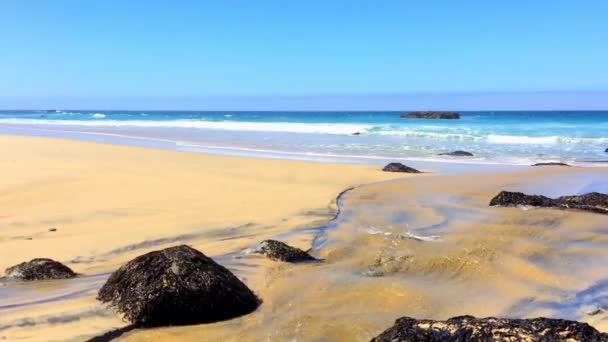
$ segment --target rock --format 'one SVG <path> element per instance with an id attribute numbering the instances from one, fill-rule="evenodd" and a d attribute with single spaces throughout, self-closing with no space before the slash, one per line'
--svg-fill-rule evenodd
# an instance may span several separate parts
<path id="1" fill-rule="evenodd" d="M 295 262 L 318 261 L 318 260 L 306 252 L 302 250 L 288 245 L 280 241 L 272 240 L 266 240 L 261 242 L 257 249 L 253 252 L 256 253 L 265 255 L 273 260 L 288 262 Z"/>
<path id="2" fill-rule="evenodd" d="M 456 156 L 475 156 L 471 153 L 466 151 L 457 150 L 452 152 L 446 153 L 441 153 L 438 155 Z"/>
<path id="3" fill-rule="evenodd" d="M 440 111 L 416 111 L 405 114 L 401 114 L 401 118 L 430 119 L 460 119 L 460 115 L 458 112 Z"/>
<path id="4" fill-rule="evenodd" d="M 46 258 L 37 258 L 26 262 L 10 267 L 5 270 L 5 275 L 7 279 L 27 281 L 71 278 L 78 275 L 68 267 L 59 262 Z"/>
<path id="5" fill-rule="evenodd" d="M 571 165 L 565 163 L 559 162 L 540 162 L 542 163 L 538 163 L 531 165 L 534 166 L 562 166 L 571 167 Z"/>
<path id="6" fill-rule="evenodd" d="M 56 232 L 57 230 L 57 228 L 51 228 L 47 230 L 50 232 Z"/>
<path id="7" fill-rule="evenodd" d="M 600 332 L 586 323 L 559 319 L 542 318 L 524 319 L 476 318 L 472 316 L 452 317 L 446 321 L 422 320 L 406 317 L 399 318 L 393 326 L 371 340 L 373 342 L 410 342 L 425 341 L 458 342 L 522 341 L 538 342 L 573 341 L 594 341 L 599 342 L 608 341 L 608 334 Z"/>
<path id="8" fill-rule="evenodd" d="M 604 152 L 608 153 L 608 147 Z"/>
<path id="9" fill-rule="evenodd" d="M 600 193 L 594 192 L 582 195 L 572 196 L 563 196 L 556 199 L 552 199 L 545 196 L 535 195 L 527 195 L 520 192 L 514 192 L 502 191 L 490 201 L 490 206 L 511 206 L 509 207 L 520 206 L 549 207 L 565 209 L 575 209 L 594 212 L 597 213 L 608 214 L 608 195 Z"/>
<path id="10" fill-rule="evenodd" d="M 502 191 L 490 201 L 490 206 L 524 206 L 547 207 L 551 207 L 556 205 L 555 201 L 545 196 L 539 195 L 527 195 L 523 193 L 519 192 L 514 192 Z"/>
<path id="11" fill-rule="evenodd" d="M 360 132 L 355 132 L 351 134 L 357 136 L 360 135 L 362 134 Z"/>
<path id="12" fill-rule="evenodd" d="M 382 171 L 389 172 L 394 172 L 413 173 L 421 173 L 419 170 L 409 167 L 401 163 L 388 163 L 382 170 Z"/>
<path id="13" fill-rule="evenodd" d="M 200 252 L 186 245 L 182 245 L 144 254 L 128 262 L 113 273 L 99 291 L 97 299 L 112 306 L 128 320 L 136 326 L 160 326 L 194 324 L 220 321 L 251 313 L 259 306 L 259 300 L 250 289 L 228 270 Z"/>

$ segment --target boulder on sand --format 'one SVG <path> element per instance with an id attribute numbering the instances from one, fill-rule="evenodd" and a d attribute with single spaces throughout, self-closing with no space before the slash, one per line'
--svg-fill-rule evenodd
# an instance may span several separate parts
<path id="1" fill-rule="evenodd" d="M 471 153 L 466 151 L 456 150 L 456 151 L 445 153 L 441 153 L 438 155 L 456 156 L 475 156 Z"/>
<path id="2" fill-rule="evenodd" d="M 10 267 L 5 270 L 5 277 L 12 280 L 31 281 L 38 280 L 61 279 L 65 279 L 74 277 L 78 275 L 68 267 L 59 262 L 46 258 L 38 258 Z"/>
<path id="3" fill-rule="evenodd" d="M 258 307 L 259 300 L 250 289 L 228 270 L 200 252 L 186 245 L 180 245 L 142 255 L 128 262 L 113 273 L 99 291 L 98 300 L 109 304 L 136 326 L 160 326 L 194 324 L 221 321 L 250 313 Z"/>
<path id="4" fill-rule="evenodd" d="M 442 111 L 417 111 L 403 114 L 399 117 L 403 118 L 426 119 L 460 119 L 460 115 L 458 112 Z"/>
<path id="5" fill-rule="evenodd" d="M 587 323 L 558 319 L 541 318 L 525 319 L 477 318 L 470 316 L 461 316 L 451 318 L 445 321 L 422 320 L 406 317 L 399 318 L 393 326 L 371 340 L 373 342 L 410 342 L 414 341 L 443 342 L 458 342 L 462 341 L 473 342 L 508 341 L 531 341 L 538 342 L 577 341 L 584 342 L 588 341 L 601 342 L 608 342 L 608 334 L 601 333 Z"/>
<path id="6" fill-rule="evenodd" d="M 418 170 L 407 166 L 401 163 L 388 163 L 382 170 L 382 171 L 389 172 L 394 172 L 413 173 L 420 173 L 422 172 Z"/>
<path id="7" fill-rule="evenodd" d="M 556 199 L 549 198 L 541 195 L 528 195 L 518 192 L 502 191 L 490 201 L 490 206 L 506 206 L 510 207 L 523 206 L 548 207 L 566 209 L 575 209 L 594 212 L 597 213 L 608 214 L 608 195 L 596 192 L 588 193 L 583 195 L 569 196 L 563 196 Z"/>
<path id="8" fill-rule="evenodd" d="M 268 257 L 273 260 L 288 262 L 295 262 L 318 261 L 318 260 L 306 252 L 302 250 L 288 245 L 280 241 L 274 240 L 263 240 L 254 252 L 255 253 L 266 255 Z"/>

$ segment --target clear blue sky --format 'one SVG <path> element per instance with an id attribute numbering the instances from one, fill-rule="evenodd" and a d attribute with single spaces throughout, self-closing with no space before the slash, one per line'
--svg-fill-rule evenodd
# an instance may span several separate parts
<path id="1" fill-rule="evenodd" d="M 608 108 L 608 0 L 466 1 L 355 1 L 307 1 L 221 0 L 214 1 L 58 0 L 2 0 L 0 4 L 0 108 L 61 108 L 290 109 L 380 109 L 453 108 L 457 109 L 564 108 Z"/>

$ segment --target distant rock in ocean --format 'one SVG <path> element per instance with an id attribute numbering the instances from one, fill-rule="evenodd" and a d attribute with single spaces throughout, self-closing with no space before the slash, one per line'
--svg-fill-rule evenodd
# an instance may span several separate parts
<path id="1" fill-rule="evenodd" d="M 582 195 L 568 196 L 563 196 L 556 199 L 549 198 L 541 195 L 527 195 L 520 192 L 514 192 L 502 191 L 490 201 L 490 206 L 506 206 L 510 207 L 525 206 L 542 207 L 566 209 L 575 209 L 604 214 L 608 214 L 608 195 L 596 192 L 593 192 Z"/>
<path id="2" fill-rule="evenodd" d="M 570 167 L 571 165 L 561 162 L 540 162 L 542 163 L 538 163 L 531 165 L 534 166 L 563 166 Z"/>
<path id="3" fill-rule="evenodd" d="M 541 318 L 525 319 L 483 318 L 476 318 L 472 316 L 461 316 L 451 318 L 445 321 L 427 320 L 420 320 L 408 317 L 404 317 L 397 319 L 394 325 L 370 341 L 372 342 L 408 342 L 417 341 L 440 342 L 458 342 L 462 341 L 475 342 L 508 341 L 561 342 L 571 341 L 584 342 L 590 341 L 599 342 L 608 342 L 608 334 L 600 332 L 586 323 L 559 319 Z"/>
<path id="4" fill-rule="evenodd" d="M 474 156 L 473 153 L 468 152 L 466 151 L 456 150 L 456 151 L 445 153 L 441 153 L 438 155 L 456 156 Z"/>
<path id="5" fill-rule="evenodd" d="M 78 275 L 68 267 L 59 262 L 46 258 L 37 258 L 26 262 L 10 267 L 5 270 L 5 275 L 7 279 L 27 281 L 71 278 Z"/>
<path id="6" fill-rule="evenodd" d="M 606 148 L 606 150 L 604 152 L 608 153 L 608 148 Z"/>
<path id="7" fill-rule="evenodd" d="M 401 118 L 427 119 L 460 119 L 460 115 L 458 112 L 442 111 L 417 111 L 401 115 Z"/>
<path id="8" fill-rule="evenodd" d="M 266 240 L 261 242 L 257 249 L 253 253 L 261 254 L 266 256 L 273 260 L 295 263 L 295 262 L 318 261 L 318 260 L 306 252 L 298 248 L 293 247 L 286 244 L 280 241 L 274 240 Z"/>
<path id="9" fill-rule="evenodd" d="M 259 301 L 252 291 L 231 272 L 199 251 L 186 245 L 182 245 L 144 254 L 128 262 L 113 273 L 99 291 L 98 300 L 109 304 L 123 314 L 127 320 L 137 326 L 165 326 L 203 323 L 220 321 L 244 315 L 254 311 L 259 305 Z"/>
<path id="10" fill-rule="evenodd" d="M 389 172 L 393 172 L 412 173 L 420 173 L 422 172 L 418 170 L 407 166 L 401 163 L 388 163 L 382 170 L 382 171 Z"/>

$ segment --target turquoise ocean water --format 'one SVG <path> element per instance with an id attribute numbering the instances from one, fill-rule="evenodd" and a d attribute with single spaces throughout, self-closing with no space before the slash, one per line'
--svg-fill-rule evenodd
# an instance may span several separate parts
<path id="1" fill-rule="evenodd" d="M 606 165 L 608 158 L 608 111 L 573 111 L 461 112 L 461 120 L 402 119 L 399 112 L 315 112 L 141 111 L 55 110 L 39 111 L 0 111 L 0 133 L 69 137 L 101 141 L 145 145 L 159 144 L 173 149 L 228 154 L 263 156 L 283 158 L 331 161 L 380 161 L 396 159 L 447 162 L 522 165 L 543 161 L 561 161 L 591 165 Z M 474 153 L 474 157 L 459 158 L 437 155 L 451 150 L 464 150 Z"/>

